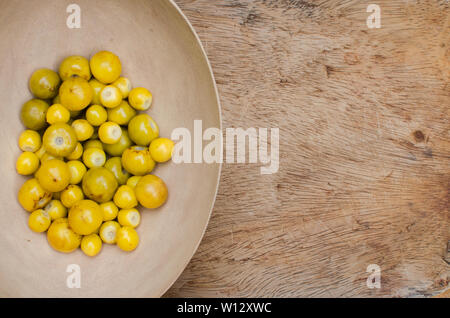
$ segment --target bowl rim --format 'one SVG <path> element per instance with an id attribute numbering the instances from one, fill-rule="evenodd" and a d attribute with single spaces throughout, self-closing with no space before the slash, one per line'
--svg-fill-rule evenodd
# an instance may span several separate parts
<path id="1" fill-rule="evenodd" d="M 199 47 L 201 51 L 203 57 L 206 61 L 211 79 L 213 83 L 214 91 L 217 105 L 219 113 L 219 129 L 223 135 L 222 108 L 218 89 L 213 70 L 209 59 L 200 38 L 192 25 L 187 17 L 176 3 L 174 0 L 168 0 L 168 2 L 175 9 L 185 22 L 194 36 Z M 215 204 L 218 192 L 220 181 L 222 169 L 223 162 L 219 162 L 218 172 L 215 192 L 211 204 L 208 217 L 199 240 L 197 241 L 194 249 L 192 254 L 185 262 L 178 273 L 174 277 L 170 282 L 166 288 L 161 290 L 161 292 L 157 297 L 162 297 L 173 285 L 178 279 L 184 271 L 190 262 L 197 251 L 200 244 L 205 234 L 208 227 Z"/>

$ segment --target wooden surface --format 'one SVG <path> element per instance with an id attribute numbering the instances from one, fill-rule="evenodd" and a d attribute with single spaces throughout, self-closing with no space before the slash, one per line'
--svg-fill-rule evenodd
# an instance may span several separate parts
<path id="1" fill-rule="evenodd" d="M 277 297 L 316 296 L 320 297 L 431 296 L 449 288 L 450 265 L 444 261 L 449 233 L 450 140 L 448 119 L 450 114 L 450 9 L 448 1 L 307 1 L 289 0 L 265 1 L 235 0 L 176 0 L 199 34 L 211 61 L 221 97 L 224 127 L 280 127 L 280 169 L 277 174 L 260 176 L 258 165 L 224 164 L 218 196 L 207 232 L 194 258 L 166 296 L 273 296 Z M 381 6 L 381 29 L 368 29 L 366 8 L 371 2 Z M 381 268 L 381 289 L 366 288 L 368 264 L 378 264 Z"/>

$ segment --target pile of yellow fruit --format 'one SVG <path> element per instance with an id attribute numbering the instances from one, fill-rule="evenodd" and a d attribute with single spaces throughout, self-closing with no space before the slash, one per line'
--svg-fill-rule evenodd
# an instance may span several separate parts
<path id="1" fill-rule="evenodd" d="M 138 246 L 139 237 L 135 229 L 140 223 L 140 214 L 136 207 L 140 204 L 149 209 L 159 208 L 167 200 L 168 192 L 166 185 L 159 177 L 151 174 L 156 164 L 171 160 L 174 143 L 168 138 L 159 138 L 159 126 L 146 112 L 152 106 L 152 94 L 144 87 L 133 88 L 129 79 L 121 76 L 122 68 L 120 59 L 113 53 L 101 50 L 89 60 L 81 56 L 70 56 L 62 61 L 58 73 L 49 69 L 40 69 L 34 72 L 29 81 L 29 87 L 35 98 L 25 103 L 21 110 L 21 119 L 26 129 L 19 137 L 19 147 L 23 152 L 16 161 L 16 169 L 19 174 L 33 177 L 25 182 L 19 190 L 18 199 L 23 208 L 30 213 L 28 224 L 34 232 L 47 232 L 48 243 L 57 251 L 69 253 L 80 247 L 86 255 L 95 256 L 100 252 L 103 243 L 115 244 L 124 251 L 132 251 Z"/>

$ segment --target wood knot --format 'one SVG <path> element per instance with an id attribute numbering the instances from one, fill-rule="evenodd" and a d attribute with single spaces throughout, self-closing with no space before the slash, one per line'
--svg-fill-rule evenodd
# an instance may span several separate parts
<path id="1" fill-rule="evenodd" d="M 413 135 L 417 143 L 418 142 L 423 142 L 425 140 L 425 136 L 422 131 L 418 130 L 414 132 Z"/>

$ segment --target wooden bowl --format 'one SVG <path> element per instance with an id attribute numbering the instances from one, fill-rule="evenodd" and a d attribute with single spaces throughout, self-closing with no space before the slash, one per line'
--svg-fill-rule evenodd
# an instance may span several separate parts
<path id="1" fill-rule="evenodd" d="M 186 127 L 193 133 L 194 119 L 202 120 L 204 129 L 211 127 L 221 128 L 220 108 L 214 80 L 207 58 L 198 38 L 186 18 L 172 1 L 154 0 L 75 1 L 81 7 L 81 29 L 71 29 L 66 26 L 68 2 L 47 0 L 0 1 L 0 33 L 2 40 L 0 51 L 1 142 L 0 165 L 2 179 L 0 216 L 2 221 L 0 236 L 0 297 L 157 297 L 162 295 L 179 276 L 195 252 L 207 225 L 214 202 L 220 174 L 220 164 L 161 164 L 153 172 L 167 182 L 170 197 L 164 207 L 153 211 L 141 209 L 143 221 L 137 229 L 140 236 L 140 246 L 132 253 L 123 252 L 116 246 L 104 245 L 101 253 L 93 258 L 87 257 L 79 250 L 71 254 L 58 253 L 48 245 L 46 235 L 33 233 L 27 226 L 28 213 L 22 209 L 17 200 L 17 192 L 26 178 L 16 175 L 14 163 L 20 152 L 16 142 L 23 128 L 18 115 L 22 104 L 32 97 L 28 89 L 28 79 L 35 69 L 46 67 L 56 70 L 64 57 L 71 55 L 82 55 L 88 58 L 99 50 L 109 50 L 118 55 L 123 63 L 123 74 L 131 79 L 134 86 L 148 87 L 154 95 L 154 103 L 149 113 L 159 124 L 162 136 L 170 137 L 174 128 Z M 79 275 L 80 289 L 75 283 Z"/>

